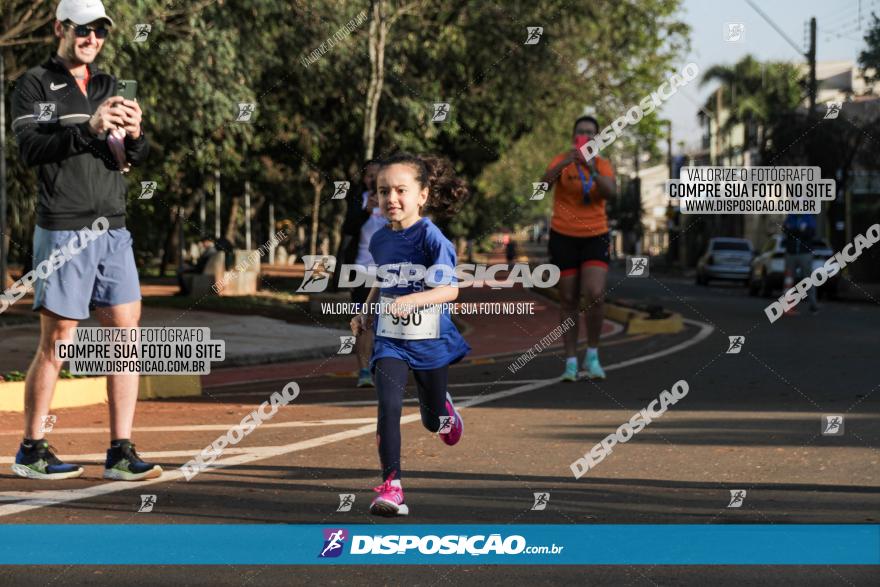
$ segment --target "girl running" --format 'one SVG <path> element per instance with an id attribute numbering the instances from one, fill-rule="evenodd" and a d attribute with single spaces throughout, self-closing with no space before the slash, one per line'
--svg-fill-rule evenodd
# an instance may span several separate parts
<path id="1" fill-rule="evenodd" d="M 394 283 L 389 278 L 372 288 L 366 300 L 364 312 L 351 320 L 354 335 L 375 328 L 375 341 L 370 367 L 374 374 L 378 398 L 377 441 L 384 483 L 374 489 L 379 493 L 370 506 L 371 514 L 386 516 L 407 515 L 409 511 L 402 491 L 400 458 L 401 444 L 400 422 L 403 398 L 409 372 L 413 372 L 417 385 L 422 423 L 430 432 L 438 432 L 441 440 L 451 447 L 461 439 L 464 423 L 447 390 L 448 366 L 462 359 L 470 350 L 446 311 L 439 313 L 423 309 L 428 306 L 454 301 L 458 295 L 454 271 L 456 255 L 454 246 L 425 214 L 452 214 L 469 195 L 464 182 L 454 176 L 451 164 L 443 159 L 397 154 L 381 162 L 377 178 L 379 206 L 389 223 L 373 235 L 369 249 L 378 267 L 398 267 L 401 278 Z M 422 277 L 406 279 L 407 265 L 418 265 L 431 270 Z M 381 304 L 382 313 L 374 317 L 372 304 Z"/>
<path id="2" fill-rule="evenodd" d="M 609 262 L 609 230 L 605 201 L 616 196 L 617 188 L 613 168 L 609 160 L 598 156 L 586 161 L 580 148 L 599 132 L 598 120 L 590 116 L 582 116 L 574 122 L 572 149 L 555 157 L 548 167 L 542 181 L 555 185 L 553 210 L 548 245 L 551 263 L 558 266 L 561 274 L 559 285 L 561 321 L 574 320 L 575 326 L 565 331 L 563 337 L 567 359 L 562 381 L 576 381 L 578 373 L 577 346 L 579 323 L 579 306 L 581 297 L 585 298 L 587 318 L 587 350 L 582 364 L 589 378 L 604 379 L 605 373 L 599 361 L 598 346 L 604 317 L 603 306 Z"/>

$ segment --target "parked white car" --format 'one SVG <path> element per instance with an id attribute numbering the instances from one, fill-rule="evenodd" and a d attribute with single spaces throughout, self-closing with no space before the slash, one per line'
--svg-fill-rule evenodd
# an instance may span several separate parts
<path id="1" fill-rule="evenodd" d="M 785 249 L 782 234 L 776 234 L 771 236 L 759 252 L 752 262 L 747 284 L 751 295 L 771 296 L 774 292 L 783 289 L 785 266 Z M 812 266 L 814 270 L 825 263 L 827 259 L 833 255 L 833 251 L 822 239 L 814 239 L 811 245 L 814 258 Z M 818 294 L 832 297 L 836 295 L 839 282 L 839 274 L 831 278 L 819 288 Z M 806 276 L 795 276 L 796 281 Z"/>
<path id="2" fill-rule="evenodd" d="M 717 237 L 710 240 L 706 250 L 697 262 L 696 281 L 697 285 L 707 285 L 710 280 L 736 280 L 745 282 L 749 278 L 750 264 L 754 256 L 753 248 L 751 243 L 748 239 L 725 237 Z"/>

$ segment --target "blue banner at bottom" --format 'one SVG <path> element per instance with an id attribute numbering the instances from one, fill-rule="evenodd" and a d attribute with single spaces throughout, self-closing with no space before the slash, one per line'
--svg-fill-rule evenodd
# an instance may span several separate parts
<path id="1" fill-rule="evenodd" d="M 79 564 L 102 565 L 146 564 L 199 565 L 407 564 L 674 565 L 880 565 L 880 525 L 403 525 L 146 525 L 0 525 L 0 565 L 32 564 L 36 562 L 22 551 L 22 544 L 39 544 L 39 564 Z"/>

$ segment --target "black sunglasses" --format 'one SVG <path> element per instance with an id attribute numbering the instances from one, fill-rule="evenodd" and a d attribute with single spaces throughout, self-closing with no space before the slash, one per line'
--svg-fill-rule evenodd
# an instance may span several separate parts
<path id="1" fill-rule="evenodd" d="M 97 28 L 86 25 L 76 25 L 67 21 L 64 25 L 69 28 L 73 28 L 75 36 L 81 38 L 87 37 L 94 31 L 96 38 L 101 39 L 106 38 L 109 32 L 109 29 L 103 26 L 97 27 Z"/>

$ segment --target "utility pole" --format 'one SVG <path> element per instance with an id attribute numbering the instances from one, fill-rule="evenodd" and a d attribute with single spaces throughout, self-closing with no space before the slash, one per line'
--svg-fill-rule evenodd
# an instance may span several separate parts
<path id="1" fill-rule="evenodd" d="M 215 170 L 214 176 L 215 178 L 215 209 L 214 213 L 215 217 L 215 239 L 220 239 L 221 235 L 221 212 L 220 179 L 220 172 L 219 167 Z"/>
<path id="2" fill-rule="evenodd" d="M 251 196 L 250 183 L 247 179 L 244 186 L 245 188 L 245 249 L 250 252 L 252 243 L 251 234 Z"/>
<path id="3" fill-rule="evenodd" d="M 816 18 L 812 17 L 810 21 L 810 45 L 806 56 L 809 64 L 809 115 L 812 116 L 816 105 L 817 93 L 816 64 L 816 39 L 817 25 Z"/>
<path id="4" fill-rule="evenodd" d="M 206 190 L 202 189 L 200 195 L 199 220 L 200 218 L 200 235 L 202 239 L 205 238 L 206 232 L 206 201 L 207 197 Z"/>
<path id="5" fill-rule="evenodd" d="M 271 241 L 275 233 L 275 212 L 274 203 L 270 202 L 268 207 L 269 219 L 269 230 L 268 232 L 270 236 L 269 240 Z M 268 261 L 270 265 L 274 265 L 275 261 L 275 245 L 269 247 L 268 257 Z"/>
<path id="6" fill-rule="evenodd" d="M 0 292 L 5 291 L 7 275 L 6 232 L 7 187 L 6 180 L 6 146 L 5 123 L 5 70 L 4 49 L 0 47 Z"/>

